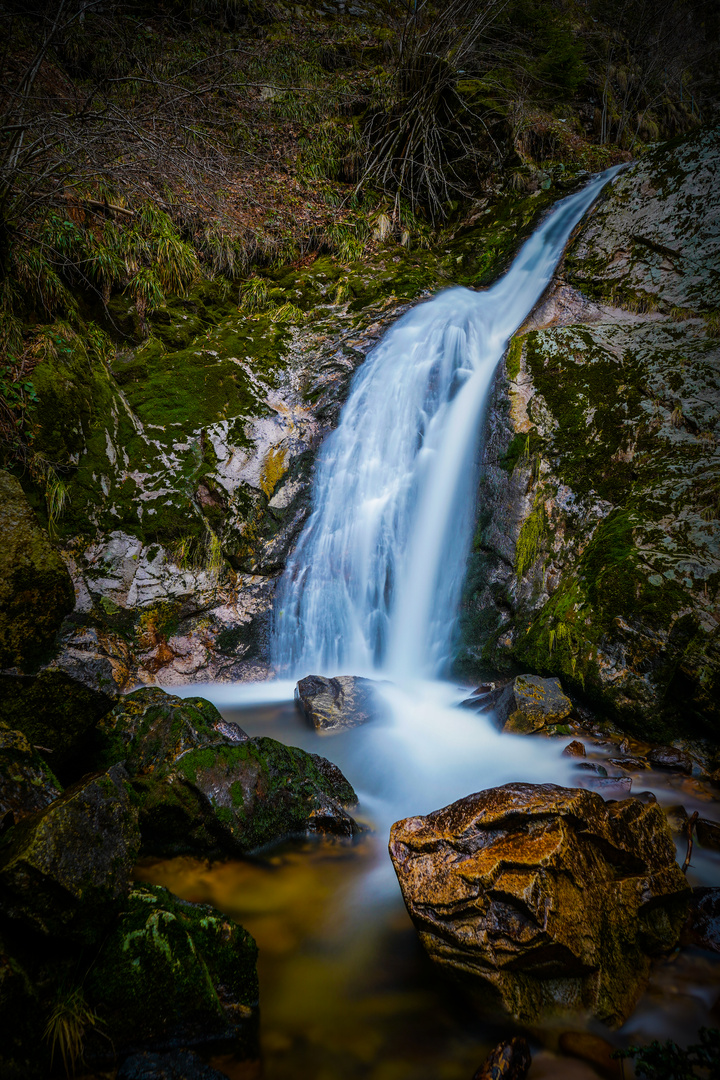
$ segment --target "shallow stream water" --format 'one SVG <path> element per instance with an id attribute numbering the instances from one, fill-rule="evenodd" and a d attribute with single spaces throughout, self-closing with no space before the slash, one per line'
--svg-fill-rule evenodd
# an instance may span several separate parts
<path id="1" fill-rule="evenodd" d="M 184 898 L 211 903 L 247 927 L 259 943 L 262 1063 L 214 1062 L 236 1080 L 263 1077 L 272 1080 L 468 1080 L 503 1032 L 483 1024 L 458 990 L 438 977 L 424 956 L 402 900 L 386 847 L 390 825 L 400 818 L 438 808 L 474 791 L 511 781 L 550 782 L 578 786 L 572 760 L 560 755 L 570 737 L 504 736 L 484 717 L 452 706 L 463 694 L 452 684 L 438 682 L 384 690 L 393 712 L 386 719 L 335 735 L 320 736 L 307 726 L 292 702 L 290 684 L 261 687 L 203 687 L 201 692 L 251 735 L 266 735 L 328 757 L 340 766 L 361 798 L 357 818 L 369 827 L 357 841 L 313 840 L 291 842 L 250 859 L 211 864 L 184 858 L 143 865 L 139 877 L 166 886 Z M 590 1027 L 619 1046 L 656 1038 L 692 1041 L 701 1025 L 719 1025 L 720 957 L 689 948 L 656 965 L 651 983 L 636 1012 L 619 1032 L 610 1033 L 597 1024 Z M 720 817 L 720 804 L 689 778 L 647 771 L 633 777 L 635 791 L 651 789 L 665 806 L 681 803 L 689 813 L 698 808 L 703 816 Z M 597 1075 L 585 1065 L 553 1054 L 558 1035 L 580 1021 L 536 1032 L 531 1080 L 589 1080 Z M 695 845 L 689 883 L 720 885 L 720 855 Z M 581 734 L 590 758 L 600 761 L 618 752 L 613 742 L 600 745 Z M 274 692 L 281 700 L 250 704 L 249 698 Z"/>

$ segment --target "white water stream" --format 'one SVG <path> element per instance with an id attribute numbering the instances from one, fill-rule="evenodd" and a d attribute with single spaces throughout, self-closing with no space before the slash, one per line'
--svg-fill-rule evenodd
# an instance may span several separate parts
<path id="1" fill-rule="evenodd" d="M 442 675 L 451 658 L 453 634 L 475 515 L 478 446 L 483 410 L 496 368 L 510 338 L 544 292 L 573 229 L 615 172 L 617 167 L 593 179 L 585 188 L 558 203 L 522 248 L 508 272 L 486 292 L 454 287 L 415 307 L 396 322 L 355 375 L 338 428 L 328 437 L 317 458 L 312 514 L 278 588 L 271 658 L 277 670 L 288 675 L 382 673 L 393 680 Z"/>

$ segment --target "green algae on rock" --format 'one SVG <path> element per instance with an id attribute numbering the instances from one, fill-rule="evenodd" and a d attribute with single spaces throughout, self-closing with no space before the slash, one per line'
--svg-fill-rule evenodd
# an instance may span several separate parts
<path id="1" fill-rule="evenodd" d="M 61 786 L 42 757 L 21 732 L 14 731 L 0 723 L 0 820 L 4 825 L 17 823 L 50 805 L 61 793 Z"/>
<path id="2" fill-rule="evenodd" d="M 555 678 L 546 679 L 531 675 L 522 675 L 516 677 L 500 694 L 493 708 L 498 722 L 507 733 L 527 734 L 541 729 L 549 724 L 557 723 L 565 719 L 572 710 L 572 702 L 564 693 L 559 680 Z"/>
<path id="3" fill-rule="evenodd" d="M 139 848 L 137 813 L 128 796 L 125 771 L 115 767 L 105 773 L 89 777 L 67 790 L 44 810 L 15 826 L 7 836 L 0 852 L 0 908 L 6 919 L 49 937 L 67 938 L 82 943 L 92 942 L 101 937 L 117 906 L 129 892 L 131 871 Z"/>
<path id="4" fill-rule="evenodd" d="M 460 664 L 466 667 L 524 668 L 561 676 L 566 685 L 627 727 L 657 741 L 684 734 L 717 738 L 720 662 L 717 615 L 720 562 L 717 522 L 720 511 L 720 351 L 714 314 L 720 307 L 717 275 L 711 267 L 720 252 L 714 163 L 720 153 L 720 133 L 704 131 L 639 160 L 615 181 L 570 247 L 558 282 L 513 340 L 491 406 L 480 495 L 481 511 L 463 604 Z"/>
<path id="5" fill-rule="evenodd" d="M 144 688 L 126 696 L 99 725 L 98 764 L 123 763 L 131 779 L 134 803 L 138 806 L 143 853 L 155 855 L 194 853 L 206 856 L 218 852 L 243 853 L 290 836 L 314 832 L 351 837 L 359 828 L 344 808 L 357 804 L 355 792 L 337 767 L 325 759 L 268 738 L 249 739 L 238 726 L 224 721 L 212 704 L 200 698 L 177 698 L 157 688 Z"/>
<path id="6" fill-rule="evenodd" d="M 255 1035 L 255 1010 L 258 1002 L 257 947 L 249 932 L 208 906 L 181 901 L 159 885 L 133 888 L 124 904 L 122 914 L 104 941 L 87 979 L 87 995 L 102 1021 L 103 1027 L 117 1048 L 145 1045 L 190 1045 L 241 1036 L 251 1041 Z"/>
<path id="7" fill-rule="evenodd" d="M 40 527 L 17 480 L 4 470 L 0 470 L 0 668 L 18 667 L 25 670 L 41 660 L 51 647 L 64 617 L 74 609 L 75 597 L 72 581 L 60 554 L 53 548 L 47 535 Z"/>
<path id="8" fill-rule="evenodd" d="M 437 812 L 395 823 L 391 829 L 390 852 L 408 910 L 430 957 L 449 975 L 467 983 L 478 993 L 483 1008 L 528 1023 L 571 1011 L 588 1012 L 603 1022 L 616 1027 L 630 1015 L 647 981 L 651 958 L 674 949 L 687 914 L 690 890 L 678 865 L 670 829 L 659 806 L 634 800 L 606 803 L 595 793 L 549 785 L 510 784 L 469 796 Z"/>

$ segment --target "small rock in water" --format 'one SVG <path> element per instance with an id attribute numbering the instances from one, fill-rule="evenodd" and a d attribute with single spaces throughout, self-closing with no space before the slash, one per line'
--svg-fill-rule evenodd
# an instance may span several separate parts
<path id="1" fill-rule="evenodd" d="M 647 760 L 653 767 L 666 770 L 680 772 L 688 775 L 692 774 L 693 762 L 689 754 L 672 746 L 663 746 L 651 750 L 647 755 Z"/>
<path id="2" fill-rule="evenodd" d="M 307 720 L 319 733 L 335 733 L 364 724 L 377 717 L 382 711 L 382 706 L 377 697 L 373 680 L 351 676 L 340 676 L 333 678 L 311 675 L 299 680 L 295 690 L 296 704 Z"/>
<path id="3" fill-rule="evenodd" d="M 720 852 L 720 823 L 704 818 L 698 818 L 696 825 L 696 834 L 699 842 L 703 847 L 707 847 Z"/>
<path id="4" fill-rule="evenodd" d="M 632 798 L 640 802 L 644 805 L 651 805 L 657 803 L 657 798 L 653 791 L 647 790 L 646 790 L 632 794 Z"/>
<path id="5" fill-rule="evenodd" d="M 647 761 L 641 758 L 628 756 L 626 757 L 609 759 L 609 763 L 614 766 L 619 767 L 628 771 L 640 771 L 649 769 L 649 765 Z"/>
<path id="6" fill-rule="evenodd" d="M 608 774 L 605 767 L 594 761 L 586 761 L 577 763 L 574 768 L 578 770 L 585 770 L 595 774 L 598 776 L 607 778 Z"/>
<path id="7" fill-rule="evenodd" d="M 611 1058 L 615 1048 L 602 1037 L 586 1032 L 567 1031 L 561 1034 L 559 1041 L 559 1048 L 563 1054 L 585 1061 L 597 1068 L 601 1074 L 611 1080 L 622 1077 L 622 1067 L 620 1061 Z"/>
<path id="8" fill-rule="evenodd" d="M 672 831 L 677 834 L 684 834 L 688 823 L 689 817 L 684 806 L 677 804 L 666 808 L 665 812 L 668 823 Z"/>
<path id="9" fill-rule="evenodd" d="M 516 677 L 501 693 L 495 707 L 497 722 L 506 733 L 529 734 L 542 728 L 551 723 L 557 723 L 569 715 L 572 709 L 572 704 L 563 691 L 560 682 L 556 677 L 546 679 L 532 675 L 522 675 Z"/>
<path id="10" fill-rule="evenodd" d="M 244 742 L 249 740 L 249 736 L 237 723 L 226 721 L 223 719 L 215 723 L 215 730 L 229 741 L 234 742 Z"/>
<path id="11" fill-rule="evenodd" d="M 586 750 L 584 744 L 578 740 L 573 740 L 563 749 L 562 754 L 563 756 L 574 757 L 586 757 Z"/>
<path id="12" fill-rule="evenodd" d="M 622 800 L 629 797 L 632 787 L 632 779 L 628 777 L 608 777 L 590 775 L 578 779 L 578 787 L 591 789 L 601 795 L 605 800 Z"/>
<path id="13" fill-rule="evenodd" d="M 696 946 L 720 953 L 720 888 L 714 887 L 700 887 L 692 889 L 690 912 L 682 933 L 681 943 L 686 946 Z"/>
<path id="14" fill-rule="evenodd" d="M 474 1075 L 472 1080 L 525 1080 L 532 1061 L 529 1046 L 526 1039 L 522 1037 L 514 1037 L 510 1040 L 498 1044 Z"/>

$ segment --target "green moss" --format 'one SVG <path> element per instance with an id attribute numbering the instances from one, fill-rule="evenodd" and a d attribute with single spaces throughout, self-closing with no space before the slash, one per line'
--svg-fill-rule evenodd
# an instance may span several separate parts
<path id="1" fill-rule="evenodd" d="M 520 373 L 522 354 L 522 337 L 516 334 L 510 341 L 505 361 L 507 376 L 510 381 L 516 381 Z"/>
<path id="2" fill-rule="evenodd" d="M 517 542 L 515 556 L 515 571 L 518 579 L 522 578 L 536 560 L 541 542 L 546 530 L 546 521 L 544 504 L 539 496 L 532 510 L 523 523 Z"/>

